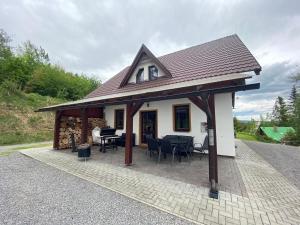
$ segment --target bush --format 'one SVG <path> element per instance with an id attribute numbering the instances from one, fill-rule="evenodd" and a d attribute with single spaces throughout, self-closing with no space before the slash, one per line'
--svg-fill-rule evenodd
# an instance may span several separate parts
<path id="1" fill-rule="evenodd" d="M 22 93 L 20 89 L 18 84 L 12 80 L 5 80 L 0 86 L 0 91 L 2 96 L 7 96 L 18 95 L 18 96 L 22 95 Z"/>
<path id="2" fill-rule="evenodd" d="M 41 95 L 55 97 L 63 99 L 72 100 L 76 100 L 82 98 L 97 87 L 100 83 L 95 79 L 86 77 L 82 75 L 81 76 L 71 73 L 66 72 L 61 68 L 57 66 L 47 65 L 43 65 L 36 69 L 33 73 L 32 78 L 28 83 L 26 87 L 26 92 L 33 92 L 37 93 Z"/>
<path id="3" fill-rule="evenodd" d="M 298 136 L 297 137 L 297 133 L 293 132 L 289 131 L 291 132 L 289 132 L 282 138 L 281 142 L 289 145 L 299 146 L 300 144 L 300 140 Z"/>

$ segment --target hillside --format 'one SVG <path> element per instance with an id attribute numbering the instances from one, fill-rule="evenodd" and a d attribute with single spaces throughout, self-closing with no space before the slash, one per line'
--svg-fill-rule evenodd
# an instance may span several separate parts
<path id="1" fill-rule="evenodd" d="M 46 96 L 42 96 L 38 94 L 33 93 L 27 94 L 20 91 L 16 93 L 12 94 L 6 94 L 0 93 L 0 145 L 7 145 L 12 144 L 27 143 L 52 140 L 53 136 L 54 114 L 50 112 L 42 113 L 37 113 L 33 111 L 38 108 L 49 105 L 58 104 L 63 102 L 63 100 Z"/>

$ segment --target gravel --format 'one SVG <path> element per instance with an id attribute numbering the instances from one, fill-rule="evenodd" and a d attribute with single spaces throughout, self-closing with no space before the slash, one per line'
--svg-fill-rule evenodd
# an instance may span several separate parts
<path id="1" fill-rule="evenodd" d="M 273 144 L 265 143 L 250 141 L 244 141 L 248 146 L 262 157 L 281 173 L 292 183 L 300 189 L 300 148 L 298 147 L 284 145 L 278 144 Z"/>
<path id="2" fill-rule="evenodd" d="M 6 157 L 0 157 L 0 224 L 71 224 L 152 224 L 192 224 L 189 222 L 151 207 L 123 196 L 77 177 L 51 167 L 29 158 L 18 153 L 14 153 Z"/>

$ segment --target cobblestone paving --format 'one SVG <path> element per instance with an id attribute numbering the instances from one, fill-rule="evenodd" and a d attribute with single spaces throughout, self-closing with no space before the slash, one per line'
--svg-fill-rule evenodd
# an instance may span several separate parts
<path id="1" fill-rule="evenodd" d="M 43 150 L 26 150 L 22 153 L 62 170 L 107 188 L 114 191 L 190 221 L 201 224 L 291 224 L 295 225 L 300 223 L 300 194 L 298 189 L 292 185 L 277 171 L 243 143 L 238 141 L 238 155 L 236 159 L 239 168 L 248 193 L 249 198 L 221 191 L 219 200 L 208 198 L 208 188 L 201 187 L 170 179 L 134 171 L 124 167 L 107 164 L 92 160 L 86 162 L 78 161 L 75 155 L 69 155 L 59 151 Z"/>
<path id="2" fill-rule="evenodd" d="M 287 178 L 286 178 L 261 157 L 241 141 L 237 141 L 238 148 L 236 160 L 241 173 L 251 203 L 252 211 L 255 212 L 259 210 L 264 213 L 260 215 L 260 219 L 266 224 L 300 224 L 300 192 L 297 187 L 289 182 Z"/>
<path id="3" fill-rule="evenodd" d="M 296 185 L 299 190 L 300 188 L 300 147 L 290 146 L 289 145 L 277 144 L 265 143 L 253 141 L 244 141 L 248 147 L 255 151 L 259 155 L 287 178 L 295 185 Z"/>

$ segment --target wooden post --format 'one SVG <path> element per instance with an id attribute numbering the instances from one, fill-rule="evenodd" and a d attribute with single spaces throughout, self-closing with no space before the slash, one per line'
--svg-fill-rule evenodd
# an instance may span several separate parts
<path id="1" fill-rule="evenodd" d="M 209 127 L 209 129 L 211 129 L 212 134 L 210 134 L 211 137 L 209 138 L 213 138 L 213 141 L 210 141 L 209 144 L 211 154 L 210 158 L 211 162 L 210 164 L 211 168 L 211 176 L 210 181 L 214 180 L 217 184 L 218 182 L 218 167 L 217 148 L 216 129 L 215 110 L 215 100 L 214 95 L 211 95 L 209 99 L 209 107 L 211 115 L 211 119 Z"/>
<path id="2" fill-rule="evenodd" d="M 140 108 L 143 104 L 143 102 L 130 102 L 132 103 L 127 103 L 126 108 L 126 131 L 125 150 L 125 165 L 131 165 L 132 163 L 132 148 L 133 142 L 132 144 L 133 125 L 133 118 L 136 113 Z"/>
<path id="3" fill-rule="evenodd" d="M 55 120 L 54 129 L 54 133 L 53 148 L 55 149 L 59 149 L 59 141 L 60 125 L 61 116 L 62 112 L 60 111 L 56 111 L 55 114 Z"/>
<path id="4" fill-rule="evenodd" d="M 204 95 L 200 97 L 202 98 L 196 97 L 189 97 L 189 100 L 195 104 L 199 108 L 205 112 L 207 117 L 208 134 L 209 142 L 208 148 L 209 168 L 209 179 L 211 186 L 210 192 L 210 196 L 214 198 L 218 198 L 218 163 L 217 152 L 216 131 L 215 112 L 215 108 L 214 95 L 202 94 Z"/>
<path id="5" fill-rule="evenodd" d="M 85 108 L 81 109 L 81 123 L 82 125 L 81 130 L 82 128 L 81 133 L 81 144 L 83 144 L 87 142 L 88 128 L 88 123 L 87 110 L 88 109 Z"/>
<path id="6" fill-rule="evenodd" d="M 132 138 L 133 128 L 133 124 L 132 107 L 133 109 L 132 103 L 128 103 L 126 106 L 126 132 L 125 149 L 125 163 L 127 166 L 132 164 Z"/>

